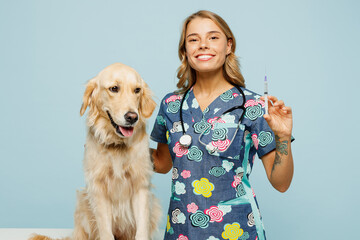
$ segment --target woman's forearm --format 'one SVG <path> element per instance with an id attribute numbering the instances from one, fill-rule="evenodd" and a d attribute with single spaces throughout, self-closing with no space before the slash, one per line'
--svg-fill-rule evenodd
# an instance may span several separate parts
<path id="1" fill-rule="evenodd" d="M 293 160 L 291 149 L 291 136 L 287 137 L 280 137 L 277 135 L 275 135 L 276 144 L 275 157 L 272 168 L 270 176 L 270 182 L 277 190 L 281 192 L 285 192 L 289 187 L 291 183 L 294 171 Z"/>

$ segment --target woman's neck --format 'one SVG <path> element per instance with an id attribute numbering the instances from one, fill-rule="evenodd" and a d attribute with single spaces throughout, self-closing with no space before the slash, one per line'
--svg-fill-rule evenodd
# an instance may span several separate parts
<path id="1" fill-rule="evenodd" d="M 207 107 L 219 96 L 226 91 L 232 88 L 234 86 L 225 80 L 221 70 L 216 73 L 197 73 L 197 77 L 196 82 L 193 88 L 193 92 L 196 99 L 202 111 Z"/>
<path id="2" fill-rule="evenodd" d="M 233 86 L 224 78 L 223 73 L 222 71 L 217 71 L 216 73 L 212 72 L 206 73 L 201 73 L 197 72 L 196 77 L 196 82 L 194 86 L 194 92 L 195 92 L 197 96 L 204 96 L 219 95 L 227 90 L 232 88 Z"/>

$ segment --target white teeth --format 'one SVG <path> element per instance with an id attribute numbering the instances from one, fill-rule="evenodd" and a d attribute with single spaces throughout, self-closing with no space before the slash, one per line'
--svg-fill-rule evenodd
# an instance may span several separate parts
<path id="1" fill-rule="evenodd" d="M 212 55 L 201 55 L 196 58 L 203 60 L 207 60 L 213 57 Z"/>

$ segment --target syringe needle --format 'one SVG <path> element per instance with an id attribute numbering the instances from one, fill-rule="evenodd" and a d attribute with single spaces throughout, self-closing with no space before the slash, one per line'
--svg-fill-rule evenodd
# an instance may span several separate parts
<path id="1" fill-rule="evenodd" d="M 268 86 L 267 77 L 265 73 L 264 86 L 264 90 L 265 106 L 265 114 L 268 114 Z"/>

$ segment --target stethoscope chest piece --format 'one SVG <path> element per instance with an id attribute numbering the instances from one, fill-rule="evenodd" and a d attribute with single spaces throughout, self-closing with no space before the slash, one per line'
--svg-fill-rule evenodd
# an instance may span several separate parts
<path id="1" fill-rule="evenodd" d="M 207 151 L 208 150 L 210 154 L 214 154 L 217 150 L 217 147 L 214 146 L 210 144 L 206 145 L 206 147 Z"/>
<path id="2" fill-rule="evenodd" d="M 192 137 L 188 134 L 185 134 L 181 136 L 179 140 L 179 143 L 181 146 L 186 148 L 190 146 L 192 141 Z"/>

